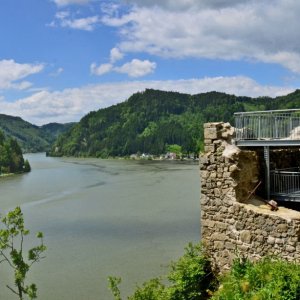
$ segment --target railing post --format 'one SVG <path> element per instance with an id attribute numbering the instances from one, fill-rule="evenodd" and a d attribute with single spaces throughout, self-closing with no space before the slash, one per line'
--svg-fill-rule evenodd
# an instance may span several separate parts
<path id="1" fill-rule="evenodd" d="M 275 116 L 275 138 L 278 139 L 279 137 L 279 127 L 278 129 L 279 125 L 278 118 L 279 117 Z"/>
<path id="2" fill-rule="evenodd" d="M 267 199 L 268 200 L 270 200 L 270 155 L 269 146 L 264 146 L 264 151 L 265 169 L 265 188 Z"/>
<path id="3" fill-rule="evenodd" d="M 261 137 L 261 116 L 259 116 L 258 119 L 259 124 L 258 125 L 258 139 L 262 138 Z"/>

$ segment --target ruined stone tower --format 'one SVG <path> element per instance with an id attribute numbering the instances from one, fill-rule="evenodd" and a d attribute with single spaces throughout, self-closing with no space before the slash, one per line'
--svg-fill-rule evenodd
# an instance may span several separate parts
<path id="1" fill-rule="evenodd" d="M 222 271 L 229 268 L 234 258 L 239 254 L 255 260 L 267 255 L 276 255 L 286 259 L 300 262 L 300 212 L 279 206 L 279 211 L 271 211 L 269 206 L 263 202 L 261 198 L 251 193 L 263 176 L 262 172 L 261 153 L 252 149 L 245 150 L 239 148 L 232 142 L 234 131 L 230 124 L 220 122 L 218 123 L 206 123 L 204 127 L 205 151 L 200 160 L 201 186 L 201 230 L 202 240 L 210 254 L 216 267 Z"/>

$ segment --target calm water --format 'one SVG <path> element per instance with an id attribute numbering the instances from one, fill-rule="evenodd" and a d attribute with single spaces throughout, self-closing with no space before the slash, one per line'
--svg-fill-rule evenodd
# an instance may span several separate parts
<path id="1" fill-rule="evenodd" d="M 182 255 L 184 246 L 190 241 L 197 242 L 200 234 L 199 175 L 198 165 L 160 162 L 145 162 L 87 159 L 71 159 L 47 158 L 42 154 L 27 155 L 32 167 L 32 173 L 0 179 L 0 212 L 4 212 L 20 204 L 24 213 L 25 221 L 32 234 L 40 231 L 44 232 L 47 248 L 46 259 L 32 267 L 31 280 L 38 285 L 38 300 L 58 300 L 62 299 L 73 300 L 109 300 L 113 298 L 107 288 L 107 275 L 121 276 L 123 280 L 121 287 L 124 296 L 132 292 L 136 284 L 140 284 L 145 280 L 167 272 L 167 264 Z M 0 299 L 17 299 L 4 287 L 9 281 L 9 275 L 1 264 L 0 275 Z M 28 245 L 34 242 L 34 236 Z"/>

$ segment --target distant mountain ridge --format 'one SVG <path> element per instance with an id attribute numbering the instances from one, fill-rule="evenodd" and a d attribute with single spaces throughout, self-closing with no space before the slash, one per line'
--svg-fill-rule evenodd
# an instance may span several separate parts
<path id="1" fill-rule="evenodd" d="M 176 144 L 182 147 L 183 152 L 190 153 L 198 153 L 203 144 L 203 122 L 227 121 L 233 123 L 233 116 L 234 112 L 296 108 L 300 108 L 300 91 L 298 90 L 288 95 L 274 98 L 268 97 L 261 97 L 255 98 L 235 96 L 217 92 L 211 92 L 194 95 L 148 89 L 143 92 L 135 93 L 125 101 L 113 106 L 88 113 L 76 124 L 57 138 L 49 155 L 58 156 L 92 156 L 97 157 L 124 156 L 139 152 L 157 154 L 164 153 L 168 145 Z"/>
<path id="2" fill-rule="evenodd" d="M 26 121 L 19 117 L 0 114 L 0 129 L 8 136 L 16 139 L 20 145 L 23 152 L 44 152 L 50 149 L 52 144 L 60 133 L 62 133 L 69 129 L 74 123 L 60 124 L 56 123 L 52 123 L 44 125 L 40 127 L 32 124 Z"/>

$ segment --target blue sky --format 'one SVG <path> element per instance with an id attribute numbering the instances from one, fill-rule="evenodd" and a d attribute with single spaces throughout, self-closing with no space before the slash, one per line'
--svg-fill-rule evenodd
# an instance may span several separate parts
<path id="1" fill-rule="evenodd" d="M 115 0 L 0 0 L 0 113 L 20 116 L 27 121 L 39 125 L 51 122 L 64 122 L 77 121 L 88 112 L 124 101 L 133 93 L 150 88 L 183 92 L 193 94 L 211 91 L 217 91 L 246 96 L 275 96 L 288 94 L 298 88 L 300 81 L 300 1 L 293 0 Z"/>

